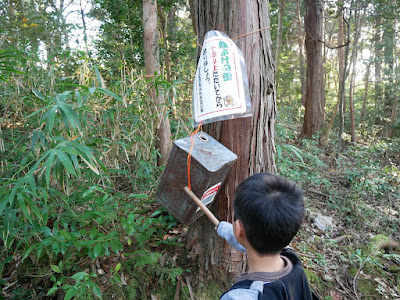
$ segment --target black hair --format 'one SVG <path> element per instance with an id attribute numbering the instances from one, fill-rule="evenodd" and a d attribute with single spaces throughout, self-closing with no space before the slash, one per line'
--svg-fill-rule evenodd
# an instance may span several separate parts
<path id="1" fill-rule="evenodd" d="M 260 254 L 276 254 L 289 244 L 300 228 L 304 214 L 303 192 L 292 182 L 285 178 L 267 173 L 259 173 L 250 177 L 244 181 L 237 187 L 234 202 L 234 220 L 238 219 L 242 222 L 247 239 L 251 246 Z"/>

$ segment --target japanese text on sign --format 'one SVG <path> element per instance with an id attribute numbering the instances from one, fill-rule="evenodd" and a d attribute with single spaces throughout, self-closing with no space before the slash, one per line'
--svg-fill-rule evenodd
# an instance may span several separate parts
<path id="1" fill-rule="evenodd" d="M 200 56 L 195 78 L 193 98 L 194 104 L 193 108 L 195 121 L 198 122 L 217 117 L 233 114 L 242 113 L 246 111 L 246 100 L 244 94 L 244 89 L 240 63 L 240 57 L 236 46 L 230 38 L 222 36 L 214 36 L 205 40 Z"/>

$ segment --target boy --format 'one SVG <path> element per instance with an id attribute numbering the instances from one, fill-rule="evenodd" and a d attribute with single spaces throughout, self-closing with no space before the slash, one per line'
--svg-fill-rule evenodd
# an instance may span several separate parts
<path id="1" fill-rule="evenodd" d="M 234 203 L 234 225 L 223 221 L 219 223 L 217 231 L 220 236 L 226 239 L 229 244 L 236 249 L 247 253 L 249 267 L 248 272 L 239 276 L 232 288 L 222 295 L 220 300 L 275 299 L 305 300 L 314 299 L 305 274 L 300 261 L 294 251 L 287 247 L 300 228 L 304 214 L 304 206 L 302 192 L 294 183 L 284 178 L 267 173 L 258 173 L 243 181 L 237 188 Z"/>

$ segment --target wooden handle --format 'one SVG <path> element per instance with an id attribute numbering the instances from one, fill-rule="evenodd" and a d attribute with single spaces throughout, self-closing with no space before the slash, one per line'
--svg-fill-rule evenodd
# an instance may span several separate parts
<path id="1" fill-rule="evenodd" d="M 220 222 L 215 216 L 201 201 L 187 186 L 183 188 L 185 189 L 184 190 L 192 199 L 200 208 L 205 214 L 212 222 L 216 226 L 218 226 Z"/>

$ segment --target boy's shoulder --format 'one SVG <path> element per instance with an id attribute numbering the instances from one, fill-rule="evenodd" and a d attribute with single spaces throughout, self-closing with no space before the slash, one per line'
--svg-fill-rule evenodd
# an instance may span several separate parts
<path id="1" fill-rule="evenodd" d="M 246 280 L 240 281 L 233 285 L 230 290 L 229 290 L 221 296 L 220 300 L 267 299 L 271 300 L 276 299 L 293 299 L 306 300 L 319 299 L 313 295 L 311 291 L 305 274 L 301 264 L 300 260 L 293 250 L 289 249 L 284 249 L 281 254 L 282 255 L 287 257 L 293 262 L 293 269 L 290 273 L 279 279 L 273 282 L 269 282 Z"/>

